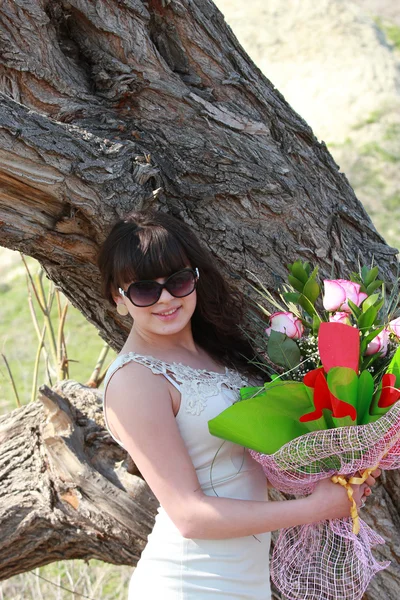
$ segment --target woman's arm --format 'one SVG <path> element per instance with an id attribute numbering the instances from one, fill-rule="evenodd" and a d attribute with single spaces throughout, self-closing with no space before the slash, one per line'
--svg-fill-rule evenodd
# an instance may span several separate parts
<path id="1" fill-rule="evenodd" d="M 135 363 L 130 363 L 116 373 L 109 383 L 107 391 L 107 418 L 150 487 L 169 516 L 184 537 L 202 539 L 223 539 L 250 535 L 327 519 L 346 517 L 350 516 L 350 505 L 345 489 L 326 480 L 320 482 L 313 494 L 305 498 L 280 502 L 251 501 L 207 496 L 202 491 L 193 465 L 180 434 L 176 423 L 167 381 L 161 376 L 152 374 L 150 370 Z M 355 497 L 359 503 L 364 486 L 356 486 Z"/>

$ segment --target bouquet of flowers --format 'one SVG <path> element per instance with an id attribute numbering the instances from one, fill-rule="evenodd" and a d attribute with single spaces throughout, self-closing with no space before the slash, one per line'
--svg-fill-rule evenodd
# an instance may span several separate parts
<path id="1" fill-rule="evenodd" d="M 213 435 L 246 446 L 262 465 L 271 484 L 282 492 L 299 495 L 310 494 L 318 480 L 328 477 L 346 487 L 351 505 L 351 518 L 321 522 L 282 530 L 275 546 L 271 564 L 271 575 L 278 589 L 291 600 L 360 600 L 373 575 L 390 564 L 377 562 L 370 551 L 373 546 L 385 542 L 359 516 L 352 495 L 351 483 L 362 483 L 375 468 L 394 469 L 400 467 L 400 318 L 394 318 L 399 298 L 398 282 L 388 296 L 383 282 L 378 279 L 378 268 L 362 268 L 360 273 L 352 273 L 350 280 L 325 280 L 322 302 L 317 268 L 313 270 L 309 264 L 298 261 L 289 266 L 288 282 L 280 296 L 287 306 L 280 306 L 264 288 L 264 296 L 280 310 L 271 314 L 263 307 L 269 318 L 265 358 L 270 380 L 262 386 L 241 389 L 241 400 L 209 422 L 209 430 Z"/>

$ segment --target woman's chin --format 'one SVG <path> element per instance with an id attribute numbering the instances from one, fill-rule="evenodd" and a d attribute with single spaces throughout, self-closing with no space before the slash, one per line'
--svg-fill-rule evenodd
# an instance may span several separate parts
<path id="1" fill-rule="evenodd" d="M 156 317 L 156 321 L 158 321 L 154 323 L 154 333 L 162 335 L 173 335 L 182 332 L 187 329 L 190 325 L 190 316 L 185 316 L 182 311 L 178 311 L 180 314 L 173 319 L 167 320 L 162 320 Z"/>

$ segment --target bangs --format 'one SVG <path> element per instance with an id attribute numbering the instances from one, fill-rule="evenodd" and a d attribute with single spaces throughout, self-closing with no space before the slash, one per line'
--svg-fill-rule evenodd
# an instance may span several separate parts
<path id="1" fill-rule="evenodd" d="M 114 256 L 113 277 L 115 287 L 135 281 L 144 280 L 152 280 L 163 277 L 168 277 L 173 273 L 191 265 L 181 244 L 172 234 L 162 227 L 154 228 L 140 228 L 133 231 L 129 231 L 119 243 Z"/>

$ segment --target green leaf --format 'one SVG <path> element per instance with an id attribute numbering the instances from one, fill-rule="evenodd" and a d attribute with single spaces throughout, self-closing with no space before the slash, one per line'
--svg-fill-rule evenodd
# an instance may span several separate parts
<path id="1" fill-rule="evenodd" d="M 369 413 L 374 390 L 374 381 L 372 376 L 369 371 L 363 370 L 360 375 L 358 380 L 357 403 L 357 424 L 364 424 L 366 418 Z"/>
<path id="2" fill-rule="evenodd" d="M 384 281 L 378 280 L 376 280 L 369 284 L 366 289 L 367 290 L 367 294 L 370 295 L 378 288 L 382 286 L 383 282 Z"/>
<path id="3" fill-rule="evenodd" d="M 301 294 L 298 302 L 302 307 L 311 317 L 318 316 L 314 306 L 307 297 L 302 294 Z"/>
<path id="4" fill-rule="evenodd" d="M 291 271 L 292 275 L 300 281 L 303 285 L 307 282 L 308 278 L 308 275 L 302 264 L 300 260 L 298 260 L 293 263 Z"/>
<path id="5" fill-rule="evenodd" d="M 375 418 L 371 420 L 371 417 L 378 417 L 382 416 L 387 413 L 390 407 L 382 408 L 378 406 L 378 404 L 382 390 L 382 380 L 378 387 L 373 396 L 369 412 L 364 419 L 364 423 L 374 422 Z"/>
<path id="6" fill-rule="evenodd" d="M 300 296 L 300 293 L 292 292 L 286 292 L 282 294 L 282 297 L 288 302 L 295 303 L 293 304 L 298 304 Z"/>
<path id="7" fill-rule="evenodd" d="M 358 327 L 361 331 L 366 330 L 368 330 L 374 323 L 377 316 L 377 311 L 375 307 L 371 306 L 368 310 L 359 317 L 358 322 Z"/>
<path id="8" fill-rule="evenodd" d="M 353 272 L 351 272 L 350 279 L 352 281 L 356 283 L 362 284 L 362 278 L 361 278 L 359 273 Z"/>
<path id="9" fill-rule="evenodd" d="M 275 364 L 283 367 L 286 369 L 290 369 L 294 368 L 299 364 L 301 357 L 300 349 L 294 341 L 286 336 L 285 334 L 272 330 L 268 340 L 267 351 L 270 360 Z"/>
<path id="10" fill-rule="evenodd" d="M 365 277 L 363 276 L 365 286 L 368 288 L 368 287 L 376 278 L 378 274 L 378 268 L 376 265 L 375 267 L 371 269 Z"/>
<path id="11" fill-rule="evenodd" d="M 319 329 L 321 322 L 320 318 L 316 315 L 313 315 L 312 329 L 313 333 L 314 336 L 317 337 Z"/>
<path id="12" fill-rule="evenodd" d="M 371 415 L 367 415 L 363 424 L 375 423 L 377 421 L 381 418 L 382 414 L 373 415 L 369 414 Z"/>
<path id="13" fill-rule="evenodd" d="M 331 392 L 335 397 L 357 409 L 357 401 L 358 379 L 357 373 L 352 369 L 345 367 L 335 367 L 330 369 L 327 375 L 327 380 L 328 386 Z M 354 424 L 354 422 L 350 418 L 350 424 Z"/>
<path id="14" fill-rule="evenodd" d="M 362 313 L 361 309 L 349 299 L 348 299 L 347 303 L 355 319 L 358 319 Z"/>
<path id="15" fill-rule="evenodd" d="M 234 404 L 208 422 L 209 430 L 211 434 L 265 454 L 273 454 L 286 443 L 310 431 L 306 423 L 301 423 L 299 419 L 301 415 L 311 411 L 314 407 L 307 392 L 306 386 L 302 382 L 282 381 L 278 384 L 274 382 L 261 394 Z M 246 392 L 241 391 L 242 396 L 247 397 Z"/>
<path id="16" fill-rule="evenodd" d="M 304 284 L 298 279 L 292 275 L 289 274 L 288 276 L 288 280 L 292 287 L 300 292 L 304 291 L 303 290 Z"/>
<path id="17" fill-rule="evenodd" d="M 372 306 L 376 303 L 375 302 L 379 299 L 379 294 L 373 294 L 365 299 L 362 304 L 362 311 L 365 312 Z"/>
<path id="18" fill-rule="evenodd" d="M 240 394 L 241 400 L 246 400 L 255 397 L 259 394 L 264 392 L 264 386 L 257 386 L 255 387 L 251 387 L 241 388 L 240 390 Z"/>
<path id="19" fill-rule="evenodd" d="M 365 370 L 372 366 L 374 362 L 378 361 L 382 358 L 380 354 L 376 352 L 376 354 L 368 356 L 364 356 L 360 369 L 361 370 Z"/>
<path id="20" fill-rule="evenodd" d="M 310 277 L 304 286 L 303 293 L 310 301 L 313 305 L 314 305 L 319 295 L 320 291 L 320 287 L 316 281 L 312 278 Z"/>
<path id="21" fill-rule="evenodd" d="M 358 421 L 353 421 L 350 416 L 349 416 L 338 418 L 332 416 L 332 420 L 335 428 L 344 427 L 354 426 L 357 422 Z"/>
<path id="22" fill-rule="evenodd" d="M 375 307 L 377 311 L 378 314 L 380 310 L 381 309 L 385 302 L 385 301 L 383 297 L 379 302 L 375 304 Z"/>
<path id="23" fill-rule="evenodd" d="M 369 271 L 368 267 L 364 265 L 361 269 L 361 276 L 364 281 L 365 281 L 366 278 L 369 272 Z"/>

